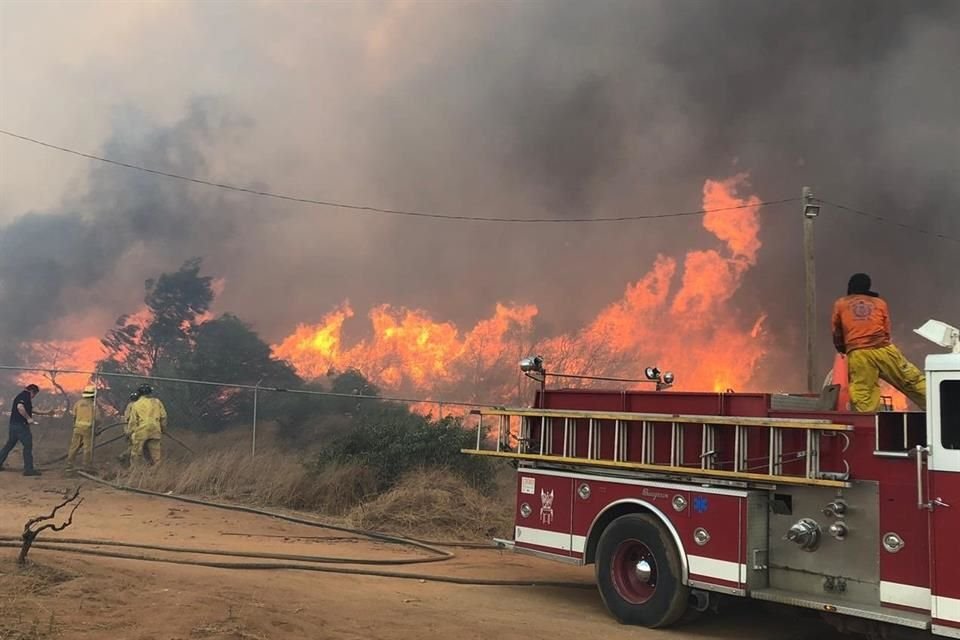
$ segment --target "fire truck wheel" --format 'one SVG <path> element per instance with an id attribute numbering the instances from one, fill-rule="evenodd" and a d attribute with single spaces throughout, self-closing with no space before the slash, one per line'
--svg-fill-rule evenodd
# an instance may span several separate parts
<path id="1" fill-rule="evenodd" d="M 690 590 L 683 584 L 679 553 L 668 532 L 655 517 L 645 514 L 629 514 L 617 518 L 607 526 L 599 538 L 595 567 L 597 583 L 603 600 L 611 614 L 621 623 L 646 626 L 651 628 L 666 627 L 678 621 L 687 610 Z"/>

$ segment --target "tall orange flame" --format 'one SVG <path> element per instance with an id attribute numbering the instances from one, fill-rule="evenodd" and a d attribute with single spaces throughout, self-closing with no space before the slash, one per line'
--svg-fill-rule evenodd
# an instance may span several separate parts
<path id="1" fill-rule="evenodd" d="M 602 310 L 593 321 L 577 332 L 549 337 L 535 336 L 536 306 L 498 303 L 493 316 L 464 331 L 450 323 L 434 321 L 428 312 L 382 305 L 370 310 L 371 336 L 348 348 L 342 344 L 342 328 L 353 312 L 346 302 L 316 325 L 299 325 L 294 333 L 273 348 L 276 356 L 289 360 L 304 376 L 314 377 L 354 367 L 388 392 L 455 393 L 461 397 L 502 401 L 518 393 L 516 362 L 519 357 L 534 352 L 543 354 L 552 370 L 569 373 L 640 378 L 646 365 L 657 364 L 677 372 L 677 388 L 717 390 L 748 387 L 767 348 L 762 312 L 745 323 L 729 302 L 739 288 L 744 274 L 755 265 L 759 248 L 758 197 L 737 195 L 748 186 L 746 174 L 723 180 L 707 180 L 702 191 L 704 209 L 739 209 L 706 213 L 702 225 L 723 243 L 719 248 L 691 251 L 684 257 L 678 285 L 678 260 L 662 255 L 656 257 L 649 273 L 627 287 L 623 297 Z"/>

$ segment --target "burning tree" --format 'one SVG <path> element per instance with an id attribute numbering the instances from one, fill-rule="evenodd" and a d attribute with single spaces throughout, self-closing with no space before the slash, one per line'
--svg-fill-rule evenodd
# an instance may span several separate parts
<path id="1" fill-rule="evenodd" d="M 178 271 L 145 282 L 145 310 L 138 314 L 122 316 L 102 340 L 107 356 L 99 363 L 100 371 L 148 377 L 181 378 L 254 385 L 261 381 L 266 385 L 278 387 L 297 386 L 301 381 L 291 367 L 273 357 L 269 347 L 250 327 L 235 316 L 227 314 L 212 319 L 209 310 L 215 298 L 212 278 L 200 275 L 201 259 L 193 259 L 184 263 Z M 252 395 L 250 391 L 218 386 L 164 383 L 158 386 L 158 392 L 167 407 L 172 424 L 208 430 L 218 430 L 252 414 Z M 126 405 L 128 392 L 118 383 L 102 394 L 118 412 Z M 261 411 L 269 412 L 272 404 L 268 401 Z"/>

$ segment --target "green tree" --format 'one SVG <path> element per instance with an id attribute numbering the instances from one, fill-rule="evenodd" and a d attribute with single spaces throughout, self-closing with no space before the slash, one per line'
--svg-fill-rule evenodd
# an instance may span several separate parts
<path id="1" fill-rule="evenodd" d="M 323 396 L 303 394 L 270 394 L 270 400 L 275 405 L 272 413 L 276 416 L 280 435 L 288 444 L 307 445 L 330 436 L 330 434 L 352 426 L 354 417 L 383 403 L 375 400 L 336 396 Z M 301 387 L 307 390 L 355 396 L 380 396 L 380 388 L 367 380 L 358 370 L 352 369 L 334 376 L 327 387 L 315 382 Z"/>
<path id="2" fill-rule="evenodd" d="M 177 272 L 162 275 L 155 280 L 150 278 L 145 284 L 146 293 L 145 302 L 152 316 L 151 320 L 143 330 L 141 336 L 150 368 L 154 371 L 166 364 L 177 367 L 180 358 L 186 357 L 190 349 L 190 339 L 197 329 L 197 320 L 209 311 L 214 298 L 211 276 L 200 276 L 201 258 L 195 258 L 185 262 Z"/>
<path id="3" fill-rule="evenodd" d="M 488 460 L 475 456 L 462 455 L 461 449 L 475 446 L 476 431 L 465 429 L 459 419 L 450 417 L 434 421 L 409 411 L 405 406 L 391 402 L 369 401 L 363 405 L 363 411 L 354 417 L 351 429 L 335 439 L 317 458 L 316 465 L 319 470 L 330 464 L 353 463 L 362 465 L 375 473 L 378 491 L 387 490 L 407 473 L 417 468 L 443 468 L 460 475 L 480 489 L 489 489 L 492 481 L 492 466 Z"/>
<path id="4" fill-rule="evenodd" d="M 248 385 L 260 384 L 274 388 L 298 387 L 302 382 L 288 363 L 275 359 L 269 346 L 246 324 L 234 315 L 225 314 L 217 318 L 200 324 L 194 333 L 191 352 L 180 370 L 180 375 L 185 378 L 219 381 Z M 193 417 L 207 430 L 216 430 L 228 425 L 251 419 L 253 407 L 253 391 L 245 389 L 200 385 L 189 385 L 187 402 Z M 259 393 L 258 415 L 265 420 L 275 418 L 278 404 L 273 397 L 275 392 L 264 391 Z"/>
<path id="5" fill-rule="evenodd" d="M 201 259 L 193 259 L 184 263 L 178 271 L 164 274 L 145 282 L 145 301 L 149 314 L 145 323 L 133 321 L 131 316 L 122 316 L 102 340 L 108 356 L 98 364 L 104 373 L 124 373 L 136 376 L 178 378 L 249 385 L 262 381 L 264 386 L 277 387 L 299 386 L 301 382 L 289 364 L 273 358 L 270 348 L 251 328 L 234 315 L 226 314 L 212 320 L 203 320 L 214 300 L 211 277 L 201 275 Z M 167 407 L 171 425 L 200 430 L 214 431 L 238 422 L 249 422 L 252 417 L 253 391 L 223 386 L 164 382 L 152 384 Z M 119 413 L 125 407 L 129 393 L 142 380 L 134 378 L 123 384 L 115 378 L 110 390 L 103 394 L 105 398 Z M 260 394 L 260 415 L 269 420 L 276 405 L 266 392 Z"/>
<path id="6" fill-rule="evenodd" d="M 145 282 L 145 302 L 149 316 L 146 324 L 139 324 L 129 315 L 123 315 L 101 341 L 108 353 L 103 364 L 119 371 L 157 376 L 163 370 L 177 370 L 181 359 L 189 354 L 192 334 L 196 331 L 197 320 L 210 309 L 214 296 L 211 277 L 200 276 L 201 259 L 195 258 L 185 262 L 177 272 L 162 274 L 158 279 L 150 279 Z"/>

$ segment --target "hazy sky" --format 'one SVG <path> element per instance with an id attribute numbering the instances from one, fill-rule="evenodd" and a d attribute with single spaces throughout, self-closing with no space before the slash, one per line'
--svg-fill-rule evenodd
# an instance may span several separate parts
<path id="1" fill-rule="evenodd" d="M 755 192 L 762 199 L 793 197 L 808 183 L 819 195 L 960 238 L 960 186 L 960 3 L 756 0 L 593 2 L 2 2 L 0 6 L 0 127 L 50 142 L 168 171 L 315 198 L 461 214 L 548 217 L 633 215 L 699 208 L 703 179 L 749 171 Z M 381 302 L 428 308 L 439 318 L 468 324 L 490 314 L 497 299 L 537 303 L 544 321 L 558 327 L 577 326 L 649 269 L 656 252 L 675 254 L 712 242 L 694 218 L 603 226 L 495 226 L 400 219 L 265 200 L 107 167 L 0 136 L 0 332 L 5 340 L 101 333 L 118 314 L 140 304 L 143 279 L 203 255 L 207 272 L 226 281 L 218 309 L 237 312 L 273 340 L 349 299 L 359 314 Z M 930 316 L 960 323 L 956 245 L 825 209 L 819 228 L 821 316 L 853 270 L 869 270 L 892 305 L 900 334 Z M 772 330 L 788 343 L 799 337 L 802 294 L 799 206 L 786 205 L 764 213 L 760 259 L 737 300 L 748 316 L 767 309 Z"/>

